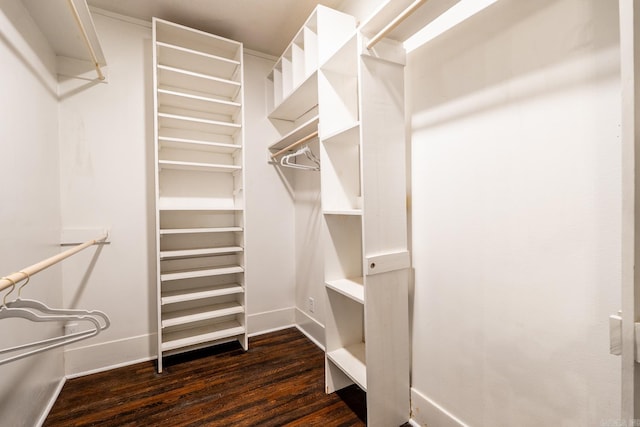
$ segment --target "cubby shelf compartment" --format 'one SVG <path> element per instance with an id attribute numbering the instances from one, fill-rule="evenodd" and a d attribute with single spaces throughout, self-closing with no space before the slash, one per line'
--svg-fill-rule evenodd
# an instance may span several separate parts
<path id="1" fill-rule="evenodd" d="M 160 127 L 176 129 L 185 129 L 193 131 L 222 135 L 233 135 L 241 128 L 240 124 L 219 121 L 181 115 L 164 113 L 158 113 L 158 119 Z"/>
<path id="2" fill-rule="evenodd" d="M 176 89 L 190 90 L 192 94 L 210 95 L 229 100 L 233 100 L 239 92 L 241 85 L 237 82 L 200 73 L 193 72 L 178 68 L 159 65 L 157 67 L 158 78 L 161 84 L 158 88 L 167 90 Z"/>
<path id="3" fill-rule="evenodd" d="M 207 112 L 217 114 L 231 116 L 237 115 L 241 107 L 240 102 L 228 101 L 200 95 L 196 95 L 176 90 L 158 89 L 158 103 L 160 107 L 171 107 L 197 111 Z"/>
<path id="4" fill-rule="evenodd" d="M 269 146 L 268 149 L 273 152 L 280 150 L 310 134 L 317 131 L 319 120 L 317 115 L 304 122 L 283 136 L 277 141 Z"/>
<path id="5" fill-rule="evenodd" d="M 160 229 L 160 235 L 171 235 L 188 234 L 211 233 L 241 232 L 243 231 L 243 227 L 211 227 L 209 228 L 180 228 L 164 229 Z"/>
<path id="6" fill-rule="evenodd" d="M 345 126 L 345 127 L 335 131 L 327 135 L 321 135 L 322 139 L 324 143 L 337 144 L 351 144 L 355 145 L 359 144 L 360 122 L 355 122 Z"/>
<path id="7" fill-rule="evenodd" d="M 273 110 L 269 115 L 270 119 L 294 120 L 310 110 L 318 104 L 318 89 L 317 72 L 314 72 L 298 86 L 277 106 Z"/>
<path id="8" fill-rule="evenodd" d="M 327 358 L 338 367 L 354 382 L 366 393 L 367 387 L 366 362 L 365 353 L 365 343 L 361 342 L 334 350 L 327 353 Z"/>
<path id="9" fill-rule="evenodd" d="M 160 169 L 183 170 L 210 172 L 220 172 L 224 173 L 235 172 L 241 170 L 241 166 L 235 165 L 226 165 L 201 163 L 177 161 L 163 160 L 159 160 L 158 163 Z"/>
<path id="10" fill-rule="evenodd" d="M 178 303 L 222 296 L 240 294 L 244 292 L 244 288 L 240 284 L 234 283 L 232 284 L 228 284 L 188 289 L 182 289 L 178 291 L 166 291 L 162 292 L 161 301 L 162 305 Z"/>
<path id="11" fill-rule="evenodd" d="M 243 313 L 245 308 L 238 302 L 225 302 L 204 307 L 200 307 L 165 313 L 162 314 L 162 327 L 167 328 L 192 323 L 215 319 L 227 316 Z"/>
<path id="12" fill-rule="evenodd" d="M 365 303 L 363 280 L 362 276 L 357 278 L 350 278 L 338 279 L 326 281 L 326 287 L 343 295 L 361 304 Z"/>
<path id="13" fill-rule="evenodd" d="M 158 51 L 158 60 L 159 64 L 181 68 L 196 72 L 207 74 L 214 70 L 217 77 L 232 80 L 236 74 L 240 64 L 239 61 L 226 58 L 164 42 L 157 42 L 156 44 Z"/>
<path id="14" fill-rule="evenodd" d="M 226 321 L 210 325 L 164 333 L 163 336 L 161 348 L 163 352 L 220 340 L 234 337 L 245 333 L 245 328 L 237 321 Z"/>
<path id="15" fill-rule="evenodd" d="M 193 270 L 189 270 L 161 273 L 161 281 L 165 282 L 168 281 L 202 277 L 207 277 L 231 274 L 244 272 L 244 268 L 237 265 L 233 265 L 229 266 Z"/>
<path id="16" fill-rule="evenodd" d="M 242 148 L 242 146 L 237 144 L 232 144 L 212 142 L 201 140 L 182 138 L 159 136 L 158 141 L 160 148 L 176 148 L 185 150 L 208 151 L 223 153 L 232 153 Z"/>

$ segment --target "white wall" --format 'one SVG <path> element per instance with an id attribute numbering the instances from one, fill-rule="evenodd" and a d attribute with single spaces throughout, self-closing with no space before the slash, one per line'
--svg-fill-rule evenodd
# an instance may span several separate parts
<path id="1" fill-rule="evenodd" d="M 249 333 L 254 334 L 294 324 L 295 290 L 295 248 L 294 244 L 295 222 L 294 200 L 274 166 L 267 163 L 267 147 L 277 139 L 277 132 L 267 117 L 266 94 L 265 79 L 276 61 L 251 54 L 244 55 L 245 100 L 245 150 L 246 244 L 247 280 L 248 286 L 247 301 Z"/>
<path id="2" fill-rule="evenodd" d="M 539 1 L 503 0 L 408 56 L 408 83 L 412 112 L 413 264 L 415 268 L 415 292 L 413 329 L 412 403 L 414 420 L 437 427 L 465 424 L 478 427 L 523 426 L 596 426 L 604 420 L 620 418 L 620 361 L 608 353 L 608 316 L 620 307 L 620 200 L 619 91 L 617 2 L 613 0 L 549 0 Z"/>
<path id="3" fill-rule="evenodd" d="M 58 132 L 55 69 L 55 55 L 19 0 L 0 0 L 0 63 L 2 68 L 0 114 L 2 121 L 0 128 L 0 156 L 3 166 L 3 182 L 0 188 L 0 274 L 7 275 L 59 252 L 60 225 L 57 132 Z M 62 350 L 58 349 L 0 366 L 0 403 L 1 425 L 35 426 L 64 376 Z M 3 319 L 0 329 L 0 340 L 2 348 L 35 341 L 63 333 L 60 324 L 36 323 L 21 319 Z M 38 274 L 22 292 L 22 297 L 38 299 L 53 306 L 60 306 L 62 297 L 61 273 L 59 267 L 53 267 Z M 2 359 L 14 354 L 3 354 Z"/>
<path id="4" fill-rule="evenodd" d="M 109 84 L 92 84 L 79 80 L 70 80 L 61 84 L 60 129 L 62 221 L 65 229 L 107 227 L 111 229 L 111 243 L 98 252 L 78 255 L 64 265 L 66 305 L 103 310 L 111 317 L 112 327 L 93 340 L 80 343 L 65 353 L 67 373 L 72 375 L 156 356 L 156 292 L 154 230 L 153 105 L 150 23 L 137 24 L 94 12 L 94 20 L 108 64 Z M 293 244 L 294 218 L 293 203 L 272 166 L 267 164 L 266 148 L 275 138 L 275 131 L 266 118 L 264 79 L 274 62 L 268 58 L 247 54 L 245 58 L 246 202 L 246 249 L 249 332 L 253 334 L 294 324 L 294 283 Z"/>

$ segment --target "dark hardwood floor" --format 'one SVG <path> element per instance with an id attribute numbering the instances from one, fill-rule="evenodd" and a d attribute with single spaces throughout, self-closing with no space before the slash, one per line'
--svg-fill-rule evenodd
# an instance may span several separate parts
<path id="1" fill-rule="evenodd" d="M 147 362 L 91 375 L 67 381 L 44 426 L 272 426 L 365 426 L 365 394 L 354 385 L 330 396 L 324 393 L 324 353 L 294 328 L 250 338 L 249 350 L 245 352 L 236 344 L 228 344 L 189 354 L 165 358 L 165 368 L 163 374 L 157 374 L 154 362 Z"/>

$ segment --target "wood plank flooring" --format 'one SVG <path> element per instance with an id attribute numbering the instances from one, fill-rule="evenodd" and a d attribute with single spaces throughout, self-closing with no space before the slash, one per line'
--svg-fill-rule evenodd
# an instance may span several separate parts
<path id="1" fill-rule="evenodd" d="M 250 338 L 249 350 L 245 352 L 236 344 L 228 344 L 190 354 L 165 358 L 165 371 L 157 375 L 154 362 L 147 362 L 75 379 L 68 380 L 44 424 L 49 427 L 62 426 L 321 426 L 364 426 L 366 413 L 364 392 L 354 386 L 330 395 L 324 394 L 324 353 L 294 328 Z"/>

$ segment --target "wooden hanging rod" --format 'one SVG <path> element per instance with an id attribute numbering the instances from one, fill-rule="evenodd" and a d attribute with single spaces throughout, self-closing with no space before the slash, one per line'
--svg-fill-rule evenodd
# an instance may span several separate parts
<path id="1" fill-rule="evenodd" d="M 309 141 L 318 136 L 318 131 L 315 131 L 310 134 L 289 145 L 286 147 L 271 155 L 271 158 L 274 159 L 284 153 L 292 149 Z"/>
<path id="2" fill-rule="evenodd" d="M 420 7 L 429 0 L 416 0 L 408 7 L 374 36 L 371 39 L 367 45 L 367 49 L 370 49 L 381 40 L 389 33 L 393 30 Z"/>
<path id="3" fill-rule="evenodd" d="M 44 260 L 4 277 L 0 278 L 0 291 L 9 287 L 47 268 L 81 251 L 90 246 L 104 242 L 109 237 L 106 234 L 102 237 L 88 241 Z"/>
<path id="4" fill-rule="evenodd" d="M 105 80 L 105 77 L 102 71 L 98 60 L 83 23 L 82 22 L 80 16 L 76 7 L 73 0 L 68 0 L 68 4 L 71 10 L 77 24 L 80 30 L 82 36 L 88 49 L 90 56 L 98 75 L 98 80 Z"/>

